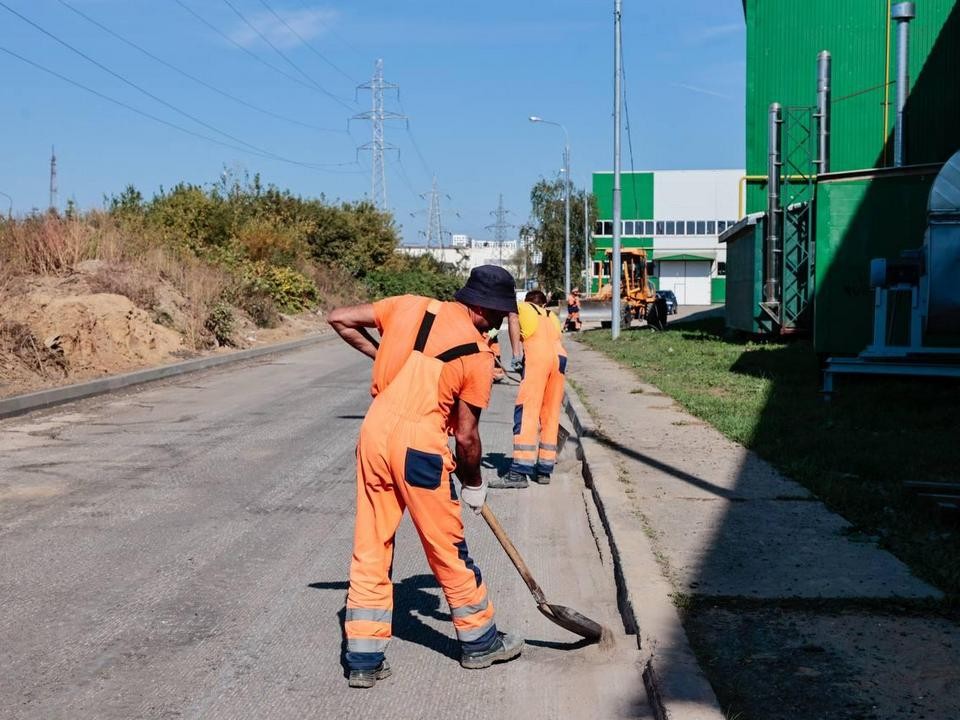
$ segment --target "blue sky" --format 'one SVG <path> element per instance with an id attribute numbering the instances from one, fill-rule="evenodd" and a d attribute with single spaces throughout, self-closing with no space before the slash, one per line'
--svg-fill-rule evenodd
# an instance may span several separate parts
<path id="1" fill-rule="evenodd" d="M 0 59 L 4 103 L 0 139 L 0 191 L 12 197 L 15 213 L 47 205 L 50 146 L 57 146 L 60 206 L 72 197 L 82 208 L 101 206 L 104 197 L 132 183 L 147 195 L 181 181 L 210 184 L 224 171 L 260 173 L 263 180 L 303 195 L 351 200 L 370 195 L 369 154 L 355 148 L 370 139 L 370 123 L 346 119 L 369 108 L 370 93 L 355 93 L 355 85 L 369 81 L 376 58 L 383 58 L 386 80 L 400 85 L 400 96 L 387 95 L 388 110 L 406 113 L 410 124 L 388 123 L 385 137 L 400 150 L 387 155 L 388 202 L 409 243 L 426 224 L 426 192 L 435 173 L 442 191 L 445 229 L 487 238 L 499 192 L 516 225 L 529 217 L 529 189 L 540 176 L 555 177 L 561 165 L 562 130 L 528 122 L 531 113 L 565 124 L 571 138 L 573 179 L 578 186 L 588 184 L 592 170 L 612 168 L 613 0 L 437 1 L 319 0 L 0 0 Z M 637 169 L 730 168 L 743 165 L 744 27 L 740 0 L 675 0 L 660 3 L 624 0 L 623 31 L 627 106 L 632 127 L 633 160 Z M 221 146 L 122 108 L 11 56 L 9 51 L 152 116 L 225 144 Z M 71 6 L 141 48 L 220 91 L 196 83 L 83 19 Z M 7 10 L 11 8 L 130 83 L 84 59 Z M 630 153 L 624 133 L 623 169 L 630 168 Z M 272 48 L 240 18 L 240 14 L 272 43 Z M 279 157 L 324 168 L 282 162 Z M 245 151 L 252 146 L 274 157 Z"/>

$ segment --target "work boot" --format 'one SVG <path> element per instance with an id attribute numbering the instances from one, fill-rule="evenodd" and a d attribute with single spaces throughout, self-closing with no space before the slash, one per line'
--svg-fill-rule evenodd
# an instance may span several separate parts
<path id="1" fill-rule="evenodd" d="M 385 659 L 375 668 L 368 670 L 351 670 L 349 673 L 348 683 L 350 687 L 357 688 L 372 688 L 375 684 L 377 680 L 382 680 L 388 678 L 392 673 L 391 668 Z"/>
<path id="2" fill-rule="evenodd" d="M 514 489 L 525 488 L 529 485 L 527 476 L 517 471 L 510 470 L 507 475 L 490 480 L 488 484 L 489 488 L 510 489 Z"/>
<path id="3" fill-rule="evenodd" d="M 550 483 L 550 478 L 551 478 L 550 474 L 544 474 L 538 473 L 533 477 L 538 484 L 545 485 Z"/>
<path id="4" fill-rule="evenodd" d="M 497 636 L 491 647 L 483 651 L 468 652 L 464 651 L 461 658 L 461 666 L 467 669 L 483 669 L 500 662 L 506 662 L 519 656 L 524 646 L 524 640 L 516 636 L 498 631 Z"/>

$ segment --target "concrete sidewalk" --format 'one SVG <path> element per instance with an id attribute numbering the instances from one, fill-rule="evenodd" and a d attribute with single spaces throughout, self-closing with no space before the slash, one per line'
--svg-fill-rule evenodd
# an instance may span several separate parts
<path id="1" fill-rule="evenodd" d="M 698 667 L 702 667 L 730 717 L 738 712 L 748 718 L 825 718 L 960 717 L 960 628 L 940 613 L 941 592 L 912 576 L 907 567 L 877 545 L 876 538 L 859 537 L 847 522 L 761 459 L 682 410 L 670 398 L 602 354 L 570 341 L 570 411 L 581 433 L 586 477 L 593 484 L 618 562 L 624 614 L 635 618 L 652 703 L 662 718 L 721 718 L 716 697 Z"/>

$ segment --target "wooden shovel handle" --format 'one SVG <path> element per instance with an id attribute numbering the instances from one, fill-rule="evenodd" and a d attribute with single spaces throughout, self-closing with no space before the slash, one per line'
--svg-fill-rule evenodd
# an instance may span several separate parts
<path id="1" fill-rule="evenodd" d="M 532 576 L 528 567 L 488 505 L 484 504 L 481 511 L 482 516 L 489 526 L 528 587 L 537 603 L 541 605 L 546 604 L 545 594 Z"/>

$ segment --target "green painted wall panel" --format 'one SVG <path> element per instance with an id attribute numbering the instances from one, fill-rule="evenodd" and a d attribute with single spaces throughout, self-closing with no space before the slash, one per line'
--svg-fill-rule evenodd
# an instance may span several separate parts
<path id="1" fill-rule="evenodd" d="M 762 246 L 766 223 L 761 219 L 749 232 L 745 232 L 737 240 L 727 243 L 726 278 L 726 325 L 733 329 L 752 334 L 761 332 L 765 329 L 761 324 L 759 304 L 761 300 L 761 286 L 758 280 L 761 276 L 763 252 Z"/>
<path id="2" fill-rule="evenodd" d="M 892 103 L 896 95 L 893 85 L 887 85 L 887 22 L 890 0 L 747 0 L 747 60 L 746 165 L 748 175 L 765 175 L 767 166 L 767 121 L 769 105 L 775 101 L 785 106 L 813 106 L 816 101 L 816 55 L 822 50 L 830 50 L 833 60 L 832 168 L 834 172 L 890 165 L 894 117 Z M 909 164 L 944 161 L 960 146 L 960 8 L 954 0 L 923 0 L 917 3 L 917 17 L 911 24 L 910 58 L 912 83 L 907 109 L 907 143 Z M 748 192 L 748 212 L 763 210 L 762 187 L 759 192 Z M 889 82 L 894 81 L 895 28 L 891 28 Z"/>
<path id="3" fill-rule="evenodd" d="M 716 277 L 711 279 L 711 303 L 715 304 L 724 303 L 726 299 L 726 277 Z"/>
<path id="4" fill-rule="evenodd" d="M 621 173 L 621 203 L 622 219 L 654 219 L 654 188 L 653 173 L 647 172 Z M 613 173 L 593 173 L 593 192 L 597 199 L 600 219 L 612 219 L 613 215 L 612 203 L 613 185 Z"/>
<path id="5" fill-rule="evenodd" d="M 652 249 L 653 245 L 653 238 L 648 238 L 630 237 L 621 239 L 621 249 L 632 248 Z M 612 238 L 608 237 L 596 237 L 593 242 L 594 248 L 594 260 L 602 260 L 605 256 L 604 251 L 612 248 Z"/>
<path id="6" fill-rule="evenodd" d="M 905 176 L 901 175 L 819 183 L 818 188 L 816 223 L 816 298 L 814 328 L 814 344 L 817 352 L 827 354 L 855 354 L 863 351 L 872 337 L 873 293 L 869 286 L 869 260 L 876 257 L 897 258 L 903 250 L 921 247 L 927 221 L 926 204 L 935 174 Z"/>

